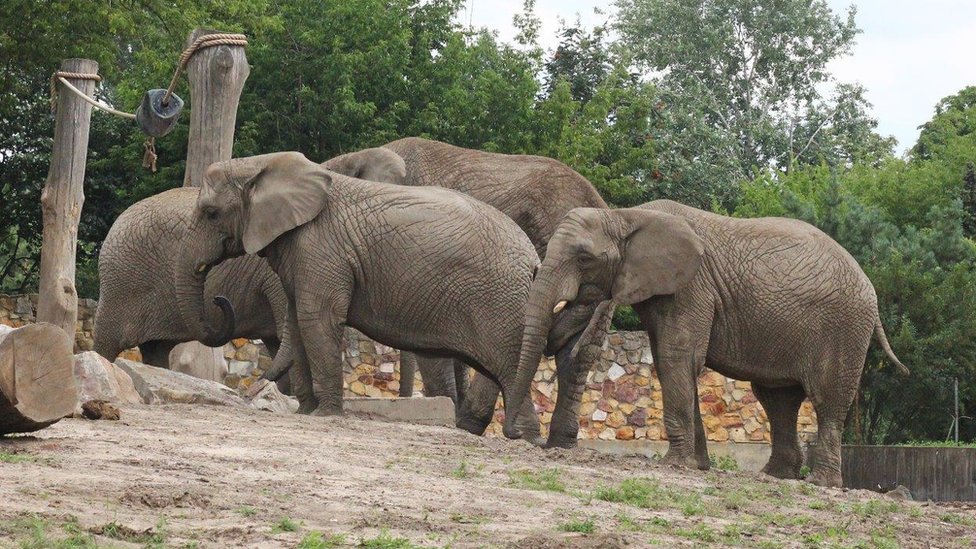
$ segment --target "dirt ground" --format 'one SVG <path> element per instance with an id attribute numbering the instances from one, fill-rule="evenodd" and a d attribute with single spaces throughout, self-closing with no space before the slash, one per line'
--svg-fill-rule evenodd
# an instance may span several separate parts
<path id="1" fill-rule="evenodd" d="M 972 507 L 896 501 L 870 492 L 819 488 L 799 481 L 778 481 L 758 474 L 723 471 L 698 472 L 658 466 L 642 457 L 612 457 L 585 450 L 540 450 L 520 441 L 478 437 L 453 429 L 357 418 L 314 418 L 208 406 L 169 405 L 123 408 L 121 422 L 68 419 L 32 436 L 0 439 L 0 547 L 362 547 L 385 548 L 436 547 L 640 547 L 644 546 L 859 547 L 969 547 L 976 544 L 976 510 Z"/>

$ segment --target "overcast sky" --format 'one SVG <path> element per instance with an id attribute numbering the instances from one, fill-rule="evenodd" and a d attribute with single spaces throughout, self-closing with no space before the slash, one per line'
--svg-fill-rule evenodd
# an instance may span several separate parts
<path id="1" fill-rule="evenodd" d="M 969 85 L 976 85 L 976 0 L 828 0 L 828 4 L 837 12 L 844 12 L 853 2 L 857 7 L 856 23 L 861 30 L 852 55 L 834 62 L 831 69 L 840 82 L 859 82 L 865 86 L 882 134 L 895 136 L 899 140 L 898 151 L 902 152 L 913 145 L 918 135 L 917 127 L 932 117 L 936 101 Z M 594 15 L 593 8 L 598 6 L 605 11 L 612 10 L 610 1 L 578 0 L 537 0 L 535 11 L 542 23 L 540 42 L 549 50 L 555 46 L 559 17 L 571 21 L 579 14 L 582 22 L 588 27 L 606 20 L 608 15 Z M 502 41 L 511 41 L 514 35 L 512 16 L 522 10 L 522 0 L 467 0 L 468 4 L 463 16 L 466 24 L 469 18 L 475 27 L 483 26 L 496 29 Z"/>

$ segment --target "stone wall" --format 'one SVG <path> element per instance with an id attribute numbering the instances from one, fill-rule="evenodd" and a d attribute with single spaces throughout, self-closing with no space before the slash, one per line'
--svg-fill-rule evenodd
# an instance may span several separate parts
<path id="1" fill-rule="evenodd" d="M 655 373 L 646 334 L 642 332 L 612 332 L 608 338 L 599 365 L 589 374 L 581 405 L 580 438 L 609 440 L 666 440 L 662 421 L 663 407 L 661 388 Z M 769 425 L 764 412 L 752 393 L 748 382 L 731 380 L 713 371 L 706 371 L 698 380 L 699 400 L 707 437 L 711 441 L 770 442 Z M 345 387 L 346 396 L 396 396 L 399 391 L 399 356 L 396 350 L 374 342 L 353 329 L 347 329 L 344 353 Z M 271 363 L 260 341 L 237 339 L 225 346 L 224 354 L 229 364 L 229 373 L 224 382 L 231 387 L 244 389 Z M 546 359 L 536 374 L 532 396 L 542 421 L 545 435 L 555 405 L 556 381 L 554 360 Z M 0 323 L 18 327 L 34 321 L 36 296 L 0 296 Z M 93 321 L 96 301 L 80 299 L 75 351 L 91 350 Z M 816 421 L 812 407 L 808 401 L 801 406 L 798 424 L 801 440 L 809 443 L 815 439 Z M 495 421 L 489 426 L 489 433 L 500 436 L 502 415 L 499 401 Z M 422 391 L 422 381 L 418 372 L 415 392 Z M 127 358 L 138 360 L 138 350 L 127 352 Z"/>

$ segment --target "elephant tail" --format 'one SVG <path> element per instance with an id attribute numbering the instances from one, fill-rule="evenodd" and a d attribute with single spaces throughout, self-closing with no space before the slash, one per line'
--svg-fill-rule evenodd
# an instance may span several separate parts
<path id="1" fill-rule="evenodd" d="M 910 375 L 910 371 L 897 357 L 891 348 L 880 320 L 876 320 L 874 331 L 874 337 L 880 345 L 889 359 L 896 367 L 897 372 L 901 375 Z"/>

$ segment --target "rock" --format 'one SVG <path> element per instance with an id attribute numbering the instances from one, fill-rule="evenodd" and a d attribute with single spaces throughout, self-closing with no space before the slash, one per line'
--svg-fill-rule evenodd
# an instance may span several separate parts
<path id="1" fill-rule="evenodd" d="M 635 432 L 633 428 L 629 426 L 625 426 L 618 429 L 616 433 L 616 440 L 633 440 L 635 437 Z"/>
<path id="2" fill-rule="evenodd" d="M 210 404 L 237 407 L 249 407 L 248 403 L 238 396 L 237 392 L 218 382 L 198 378 L 178 372 L 163 369 L 124 359 L 117 359 L 116 365 L 129 374 L 136 390 L 146 404 L 180 403 L 189 404 Z"/>
<path id="3" fill-rule="evenodd" d="M 228 365 L 224 350 L 220 348 L 213 348 L 205 346 L 198 342 L 187 342 L 175 346 L 169 356 L 170 370 L 188 375 L 197 378 L 211 381 L 222 382 L 228 373 Z"/>
<path id="4" fill-rule="evenodd" d="M 241 377 L 248 377 L 253 373 L 257 366 L 255 362 L 234 359 L 229 361 L 227 365 L 227 372 Z"/>
<path id="5" fill-rule="evenodd" d="M 640 363 L 647 364 L 653 364 L 653 359 L 652 354 L 650 348 L 643 348 L 640 359 Z"/>
<path id="6" fill-rule="evenodd" d="M 913 497 L 909 489 L 902 485 L 898 485 L 897 487 L 884 494 L 888 497 L 892 499 L 908 501 L 914 501 Z"/>
<path id="7" fill-rule="evenodd" d="M 621 411 L 616 410 L 610 413 L 605 422 L 607 426 L 617 428 L 621 427 L 626 424 L 627 419 Z"/>
<path id="8" fill-rule="evenodd" d="M 296 413 L 299 406 L 298 400 L 293 397 L 285 395 L 279 391 L 275 383 L 269 381 L 264 379 L 259 379 L 250 385 L 244 393 L 244 397 L 254 408 L 274 413 L 285 414 Z"/>
<path id="9" fill-rule="evenodd" d="M 629 422 L 630 424 L 638 427 L 642 427 L 646 426 L 647 417 L 647 413 L 646 409 L 642 408 L 636 408 L 633 412 L 629 417 Z"/>
<path id="10" fill-rule="evenodd" d="M 385 373 L 392 374 L 394 371 L 394 363 L 390 362 L 384 362 L 380 364 L 379 370 L 381 373 Z"/>
<path id="11" fill-rule="evenodd" d="M 84 402 L 81 406 L 81 415 L 85 418 L 91 420 L 109 420 L 116 421 L 120 419 L 120 412 L 118 408 L 108 402 L 101 400 L 92 400 Z"/>
<path id="12" fill-rule="evenodd" d="M 599 421 L 601 422 L 607 419 L 608 415 L 605 411 L 598 409 L 593 412 L 592 417 L 593 421 Z"/>
<path id="13" fill-rule="evenodd" d="M 611 381 L 615 381 L 626 373 L 626 370 L 618 363 L 614 362 L 611 366 L 607 372 L 607 376 Z"/>
<path id="14" fill-rule="evenodd" d="M 143 399 L 136 390 L 129 375 L 100 355 L 91 351 L 85 351 L 74 356 L 73 374 L 78 388 L 80 403 L 91 401 L 103 401 L 115 403 L 128 404 L 142 403 Z M 78 408 L 75 413 L 82 413 L 82 409 Z"/>

